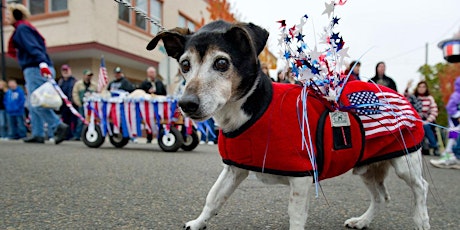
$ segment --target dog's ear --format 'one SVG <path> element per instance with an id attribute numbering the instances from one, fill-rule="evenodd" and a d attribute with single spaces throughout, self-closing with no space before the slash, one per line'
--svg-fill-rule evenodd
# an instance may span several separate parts
<path id="1" fill-rule="evenodd" d="M 184 53 L 185 43 L 187 39 L 187 35 L 192 34 L 188 28 L 182 28 L 176 27 L 176 28 L 158 33 L 149 43 L 146 48 L 148 50 L 153 50 L 157 45 L 160 39 L 163 41 L 167 54 L 172 57 L 178 60 L 181 55 Z"/>
<path id="2" fill-rule="evenodd" d="M 226 39 L 235 43 L 239 47 L 241 51 L 246 52 L 253 50 L 256 52 L 256 55 L 259 55 L 265 47 L 269 34 L 266 30 L 258 26 L 251 23 L 241 23 L 237 24 L 228 30 L 224 35 Z"/>

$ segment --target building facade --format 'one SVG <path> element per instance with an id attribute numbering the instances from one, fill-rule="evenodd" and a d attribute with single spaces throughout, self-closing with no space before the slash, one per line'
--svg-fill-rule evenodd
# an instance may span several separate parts
<path id="1" fill-rule="evenodd" d="M 145 71 L 148 66 L 154 66 L 158 68 L 160 74 L 167 85 L 173 85 L 177 74 L 178 67 L 175 61 L 167 56 L 163 47 L 148 52 L 145 47 L 160 28 L 152 23 L 141 15 L 114 0 L 1 0 L 5 4 L 12 2 L 21 3 L 28 7 L 32 14 L 29 20 L 40 32 L 45 37 L 49 54 L 57 71 L 58 78 L 60 65 L 66 64 L 70 65 L 74 76 L 81 79 L 83 69 L 91 69 L 94 73 L 98 72 L 101 57 L 104 57 L 109 75 L 109 80 L 113 80 L 113 70 L 116 66 L 120 66 L 128 79 L 134 83 L 138 83 L 145 79 Z M 209 18 L 206 8 L 209 3 L 205 0 L 124 0 L 156 21 L 165 28 L 188 27 L 194 30 L 205 18 Z M 15 78 L 22 82 L 22 73 L 17 62 L 11 58 L 6 57 L 6 72 L 7 78 Z M 14 27 L 5 24 L 3 41 L 5 50 Z M 97 83 L 97 75 L 93 80 Z"/>

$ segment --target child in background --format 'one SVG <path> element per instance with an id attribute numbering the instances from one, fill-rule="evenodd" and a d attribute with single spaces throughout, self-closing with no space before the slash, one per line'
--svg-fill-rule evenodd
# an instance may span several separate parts
<path id="1" fill-rule="evenodd" d="M 8 85 L 9 89 L 5 94 L 3 103 L 4 103 L 6 109 L 8 125 L 8 139 L 21 139 L 26 137 L 27 131 L 24 123 L 25 119 L 24 120 L 25 108 L 25 94 L 22 88 L 18 87 L 16 80 L 13 79 L 8 81 Z"/>
<path id="2" fill-rule="evenodd" d="M 5 107 L 3 102 L 4 96 L 7 90 L 7 86 L 5 81 L 1 80 L 0 81 L 0 140 L 5 140 L 9 139 L 6 137 L 8 136 L 7 131 L 7 117 Z"/>
<path id="3" fill-rule="evenodd" d="M 446 108 L 449 118 L 449 127 L 450 125 L 449 137 L 445 151 L 441 155 L 440 159 L 435 160 L 433 159 L 429 161 L 433 166 L 441 168 L 447 168 L 460 169 L 460 152 L 455 152 L 455 155 L 453 150 L 457 144 L 457 140 L 460 134 L 460 76 L 455 79 L 454 91 L 450 97 L 448 102 Z"/>

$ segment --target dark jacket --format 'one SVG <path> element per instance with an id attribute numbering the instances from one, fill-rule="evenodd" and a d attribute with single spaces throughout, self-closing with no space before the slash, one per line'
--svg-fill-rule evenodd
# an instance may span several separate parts
<path id="1" fill-rule="evenodd" d="M 369 80 L 370 83 L 374 83 L 386 86 L 387 87 L 392 89 L 397 92 L 397 88 L 396 84 L 393 79 L 385 75 L 381 78 L 380 78 L 377 76 L 375 76 Z"/>
<path id="2" fill-rule="evenodd" d="M 155 84 L 155 88 L 156 90 L 154 94 L 159 95 L 166 95 L 167 93 L 166 89 L 162 81 L 157 79 L 156 79 L 154 83 Z M 140 89 L 144 90 L 146 93 L 150 93 L 149 91 L 152 87 L 152 81 L 148 79 L 144 81 L 143 81 L 140 86 Z"/>
<path id="3" fill-rule="evenodd" d="M 135 90 L 135 87 L 124 77 L 122 77 L 122 78 L 111 81 L 108 86 L 108 90 L 110 91 L 117 90 L 121 90 L 126 91 L 130 93 Z"/>
<path id="4" fill-rule="evenodd" d="M 3 101 L 7 114 L 13 116 L 20 116 L 24 114 L 25 106 L 25 94 L 22 88 L 18 87 L 14 90 L 10 89 L 5 93 Z"/>
<path id="5" fill-rule="evenodd" d="M 5 94 L 3 90 L 1 88 L 0 90 L 0 110 L 5 110 L 5 106 L 3 102 L 4 100 L 4 94 Z"/>
<path id="6" fill-rule="evenodd" d="M 45 42 L 37 31 L 26 25 L 22 24 L 17 27 L 15 33 L 13 37 L 13 42 L 17 50 L 17 57 L 19 64 L 23 70 L 28 67 L 38 67 L 41 62 L 46 62 L 49 66 L 53 66 L 53 64 L 47 53 L 46 49 Z"/>
<path id="7" fill-rule="evenodd" d="M 59 80 L 58 84 L 61 89 L 66 96 L 67 96 L 70 101 L 73 101 L 72 96 L 72 92 L 74 85 L 76 81 L 76 79 L 72 76 L 70 76 L 66 81 L 63 77 Z"/>

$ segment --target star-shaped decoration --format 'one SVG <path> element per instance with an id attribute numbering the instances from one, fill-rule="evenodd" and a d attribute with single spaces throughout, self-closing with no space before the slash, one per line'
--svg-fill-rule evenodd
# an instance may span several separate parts
<path id="1" fill-rule="evenodd" d="M 311 60 L 318 60 L 319 58 L 322 54 L 322 53 L 318 51 L 316 45 L 315 48 L 310 52 L 310 56 Z"/>
<path id="2" fill-rule="evenodd" d="M 348 58 L 350 57 L 348 54 L 349 47 L 345 47 L 347 48 L 344 48 L 337 52 L 337 53 L 339 56 L 340 57 L 339 62 L 338 64 L 342 64 L 345 57 L 349 57 Z"/>
<path id="3" fill-rule="evenodd" d="M 285 51 L 284 54 L 285 59 L 289 59 L 291 56 L 290 52 L 289 51 Z"/>
<path id="4" fill-rule="evenodd" d="M 286 27 L 286 25 L 285 20 L 278 20 L 280 21 L 276 21 L 281 24 L 280 28 L 282 28 Z"/>
<path id="5" fill-rule="evenodd" d="M 284 57 L 284 52 L 281 50 L 279 50 L 278 53 L 278 57 Z"/>
<path id="6" fill-rule="evenodd" d="M 329 38 L 333 40 L 339 39 L 339 33 L 332 33 L 332 36 Z"/>
<path id="7" fill-rule="evenodd" d="M 322 14 L 322 15 L 327 13 L 329 18 L 330 16 L 330 14 L 334 11 L 334 7 L 335 5 L 334 1 L 330 1 L 332 2 L 328 4 L 326 2 L 325 5 L 325 9 Z"/>
<path id="8" fill-rule="evenodd" d="M 303 64 L 302 60 L 297 59 L 295 65 L 298 67 L 302 67 L 303 65 Z"/>
<path id="9" fill-rule="evenodd" d="M 320 44 L 326 44 L 330 43 L 327 41 L 329 41 L 328 37 L 326 33 L 322 33 L 320 36 L 319 41 Z"/>
<path id="10" fill-rule="evenodd" d="M 280 37 L 278 40 L 278 46 L 281 46 L 284 42 L 283 36 L 281 34 Z"/>
<path id="11" fill-rule="evenodd" d="M 303 41 L 301 42 L 305 41 L 302 39 L 306 36 L 301 33 L 299 33 L 296 37 L 296 38 L 298 42 Z"/>
<path id="12" fill-rule="evenodd" d="M 297 51 L 299 54 L 303 52 L 302 46 L 301 46 L 297 48 Z"/>
<path id="13" fill-rule="evenodd" d="M 286 44 L 287 43 L 290 43 L 291 42 L 291 38 L 288 36 L 286 36 L 284 40 Z"/>
<path id="14" fill-rule="evenodd" d="M 300 20 L 300 22 L 297 26 L 297 28 L 304 28 L 302 27 L 306 24 L 308 17 L 306 13 Z"/>
<path id="15" fill-rule="evenodd" d="M 340 42 L 336 43 L 337 47 L 336 51 L 338 52 L 339 51 L 343 48 L 345 43 L 342 38 L 340 38 Z"/>
<path id="16" fill-rule="evenodd" d="M 314 75 L 319 74 L 319 69 L 317 67 L 313 66 L 310 68 L 312 74 L 316 74 Z"/>
<path id="17" fill-rule="evenodd" d="M 289 34 L 292 36 L 290 37 L 294 37 L 295 32 L 296 30 L 296 26 L 294 25 L 293 27 L 289 28 Z"/>
<path id="18" fill-rule="evenodd" d="M 333 26 L 337 24 L 338 24 L 338 23 L 340 19 L 341 18 L 337 18 L 337 16 L 334 16 L 332 20 L 332 24 Z"/>

